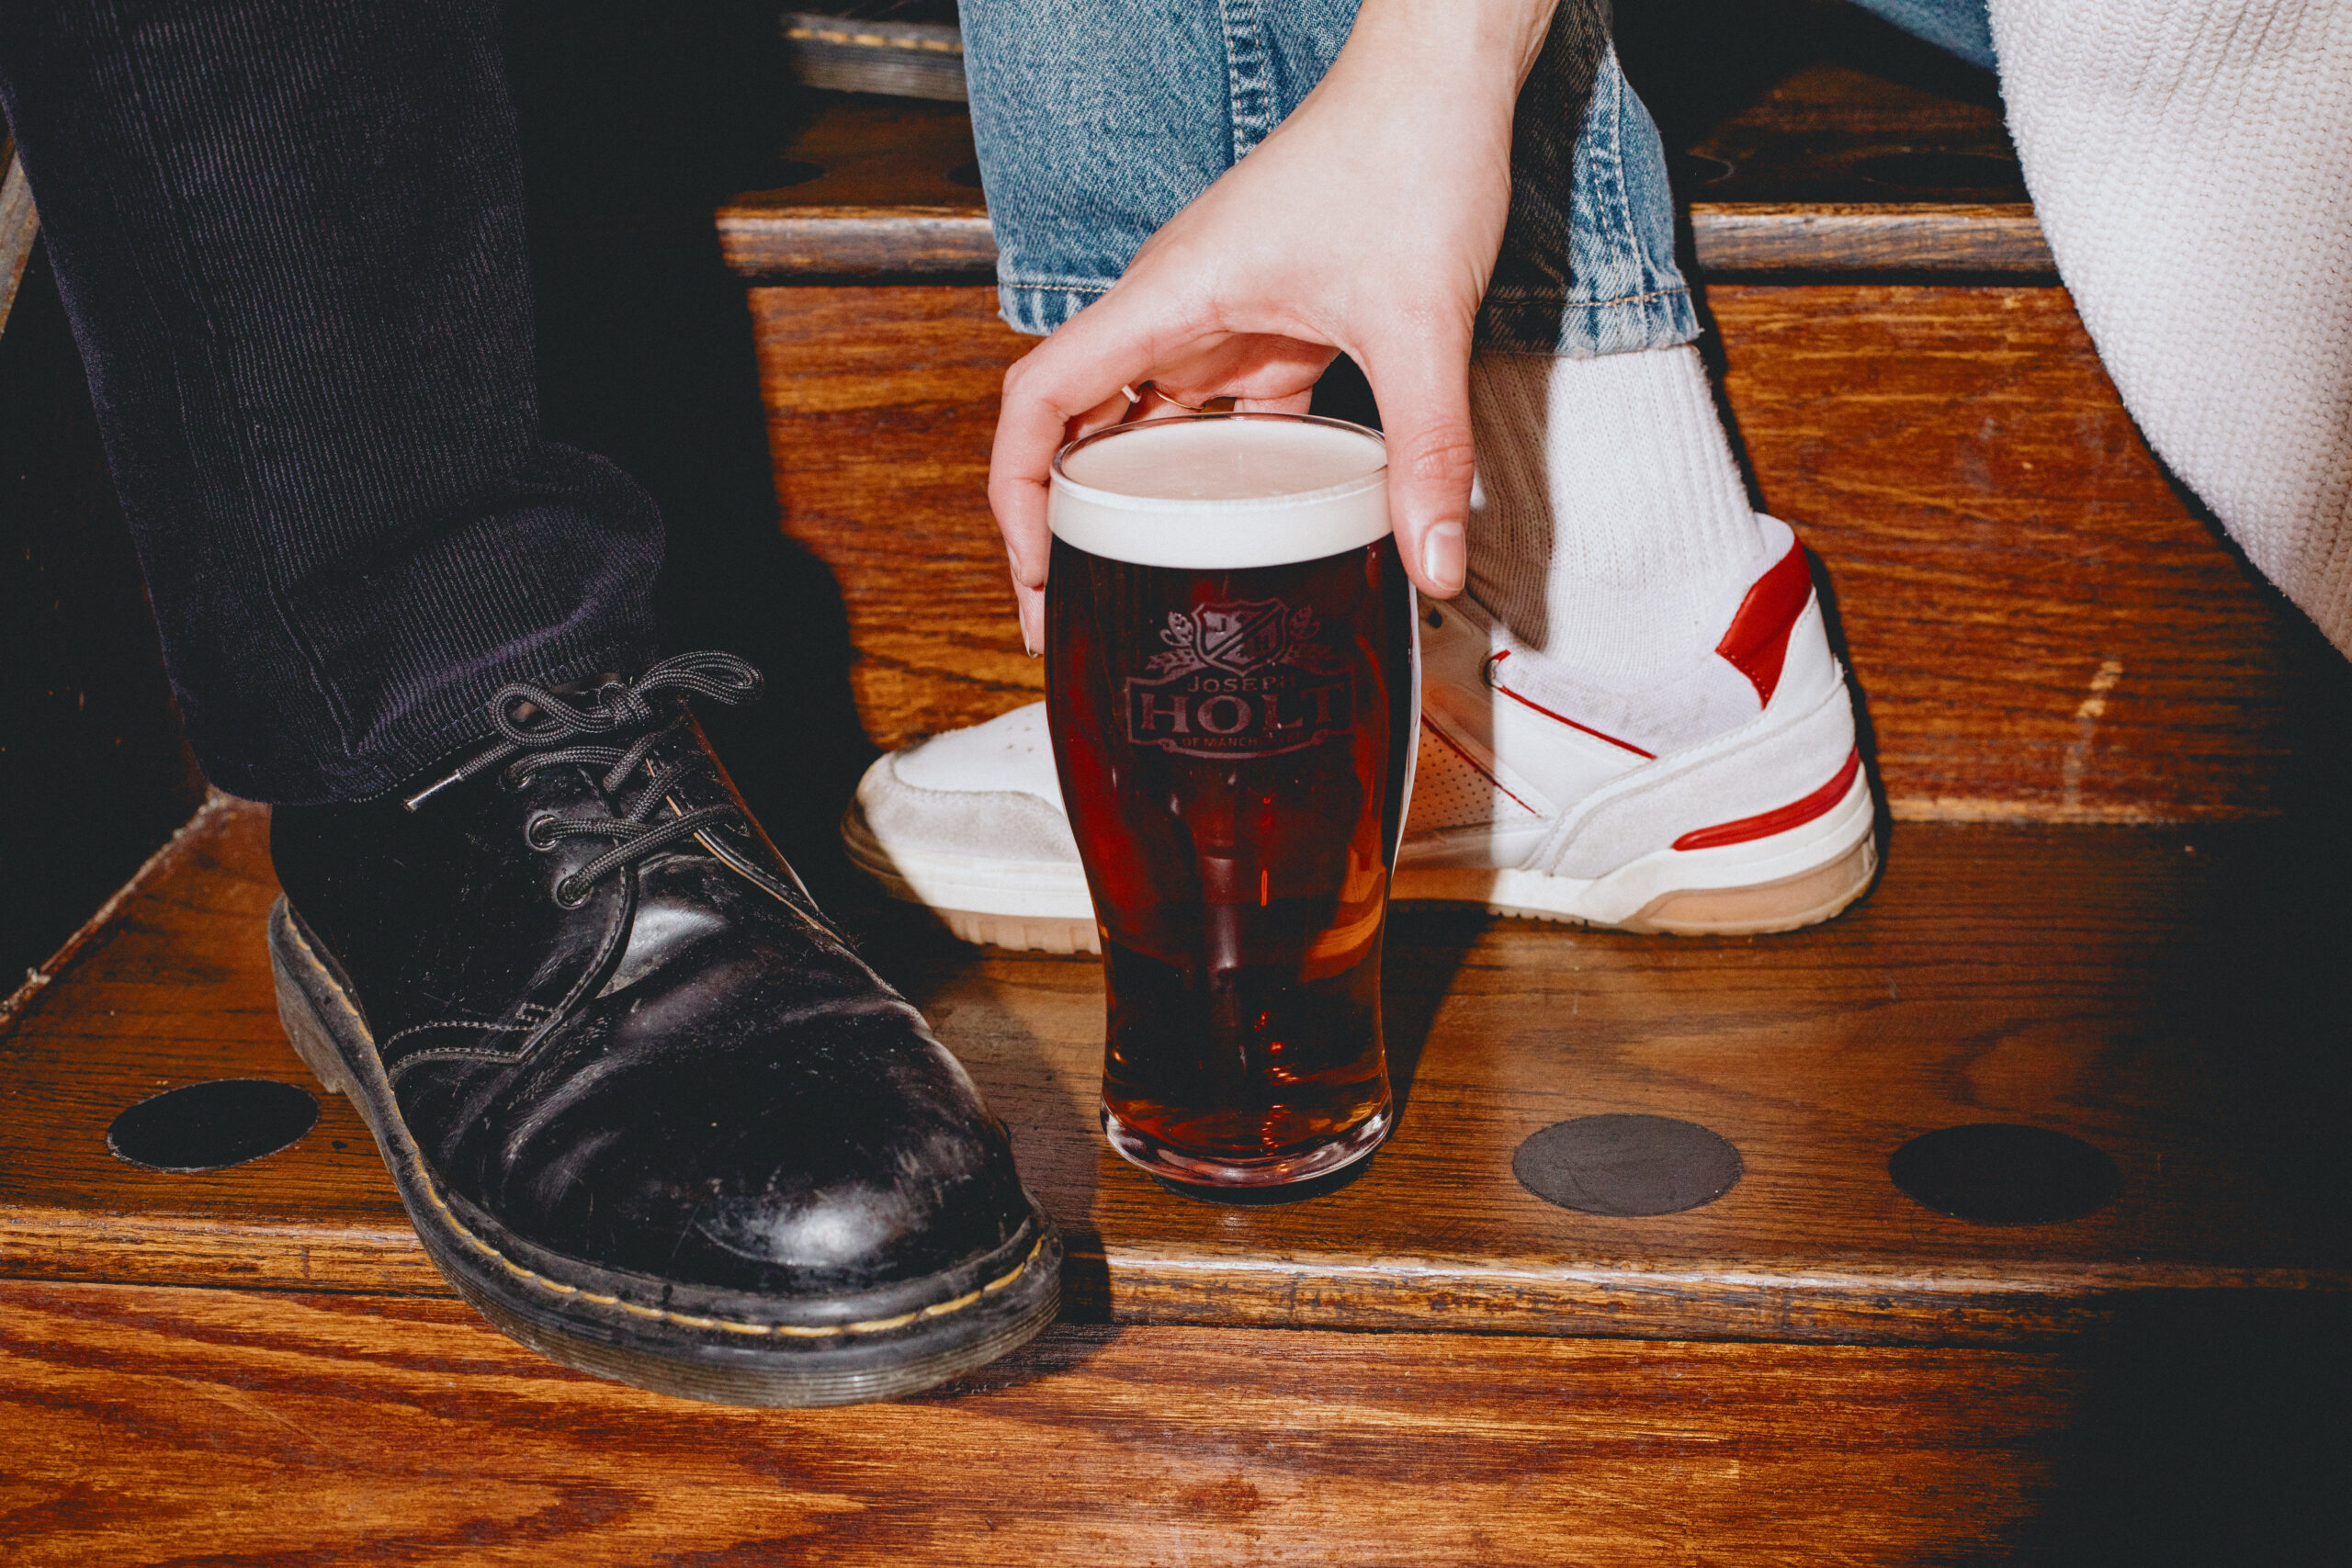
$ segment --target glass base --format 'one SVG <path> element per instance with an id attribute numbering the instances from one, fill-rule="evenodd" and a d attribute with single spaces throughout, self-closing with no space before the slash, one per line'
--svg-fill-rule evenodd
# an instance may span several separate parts
<path id="1" fill-rule="evenodd" d="M 1384 1142 L 1394 1123 L 1394 1104 L 1387 1104 L 1347 1134 L 1306 1149 L 1264 1158 L 1223 1160 L 1182 1153 L 1125 1123 L 1105 1103 L 1100 1112 L 1105 1136 L 1113 1149 L 1124 1158 L 1162 1180 L 1188 1186 L 1228 1188 L 1269 1188 L 1306 1181 L 1329 1175 L 1366 1156 Z"/>

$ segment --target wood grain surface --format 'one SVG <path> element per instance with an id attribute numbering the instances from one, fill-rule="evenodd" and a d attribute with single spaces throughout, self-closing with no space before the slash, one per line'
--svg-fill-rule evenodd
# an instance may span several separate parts
<path id="1" fill-rule="evenodd" d="M 1985 1351 L 1635 1344 L 1430 1336 L 1266 1335 L 1218 1330 L 1066 1328 L 966 1380 L 899 1404 L 801 1413 L 707 1407 L 588 1381 L 510 1345 L 457 1303 L 121 1287 L 0 1287 L 0 1434 L 11 1457 L 0 1497 L 13 1562 L 74 1564 L 247 1561 L 845 1562 L 1443 1564 L 1680 1561 L 1811 1562 L 1826 1538 L 1845 1562 L 1903 1563 L 1988 1552 L 2031 1537 L 2059 1480 L 2064 1437 L 2089 1377 L 2046 1356 Z"/>
<path id="2" fill-rule="evenodd" d="M 854 659 L 850 678 L 870 737 L 881 746 L 992 716 L 1041 694 L 1041 665 L 1024 655 L 1014 621 L 1006 560 L 987 508 L 985 475 L 1001 373 L 1032 344 L 996 320 L 989 288 L 763 288 L 749 294 L 784 530 L 830 567 L 840 583 Z"/>
<path id="3" fill-rule="evenodd" d="M 1865 707 L 1886 797 L 1897 818 L 2082 821 L 2191 820 L 2274 815 L 2314 779 L 2340 779 L 2352 691 L 2343 661 L 2229 549 L 2164 474 L 2122 409 L 2062 289 L 1716 285 L 1705 296 L 1724 359 L 1729 411 L 1765 508 L 1792 522 L 1821 561 Z M 857 655 L 851 680 L 870 735 L 881 747 L 990 716 L 1037 695 L 1040 668 L 1019 649 L 1001 553 L 985 502 L 985 473 L 1000 376 L 1028 344 L 996 320 L 987 288 L 758 288 L 750 293 L 786 531 L 829 564 L 839 581 Z"/>
<path id="4" fill-rule="evenodd" d="M 2344 858 L 2279 833 L 1899 825 L 1883 885 L 1856 912 L 1815 931 L 1769 939 L 1657 939 L 1404 912 L 1392 927 L 1385 1002 L 1404 1110 L 1399 1131 L 1359 1181 L 1306 1204 L 1242 1210 L 1200 1204 L 1161 1190 L 1106 1152 L 1094 1123 L 1103 1013 L 1094 962 L 971 951 L 888 910 L 864 919 L 865 953 L 922 1005 L 1012 1127 L 1023 1175 L 1071 1238 L 1071 1313 L 1122 1321 L 1939 1343 L 2018 1343 L 2084 1331 L 2149 1292 L 2343 1292 L 2352 1284 L 2352 1194 L 2331 1143 L 2352 1104 L 2342 1032 L 2352 983 L 2332 961 L 2345 921 L 2326 901 Z M 249 1075 L 308 1083 L 277 1032 L 261 931 L 272 886 L 259 813 L 237 807 L 209 816 L 0 1042 L 0 1274 L 34 1278 L 438 1292 L 361 1123 L 337 1098 L 295 1147 L 231 1170 L 184 1177 L 139 1169 L 106 1152 L 105 1126 L 125 1106 L 176 1083 Z M 1694 1120 L 1738 1147 L 1747 1175 L 1723 1200 L 1680 1215 L 1611 1220 L 1553 1208 L 1518 1187 L 1509 1168 L 1518 1143 L 1554 1122 L 1610 1111 Z M 2085 1138 L 2120 1168 L 2121 1196 L 2072 1224 L 1985 1227 L 1931 1213 L 1893 1187 L 1885 1162 L 1911 1136 L 1975 1122 L 2026 1122 Z"/>
<path id="5" fill-rule="evenodd" d="M 1792 521 L 1826 567 L 1895 813 L 1913 818 L 2021 817 L 2045 820 L 2196 819 L 2277 813 L 2302 788 L 2340 789 L 2352 673 L 2304 617 L 2258 578 L 2156 462 L 2121 405 L 2062 289 L 1722 286 L 1705 293 L 1723 355 L 1729 413 L 1766 508 Z"/>
<path id="6" fill-rule="evenodd" d="M 786 161 L 809 176 L 776 189 L 743 193 L 718 206 L 715 219 L 722 256 L 730 271 L 747 279 L 797 279 L 813 276 L 951 277 L 972 283 L 992 276 L 997 252 L 978 178 L 969 119 L 962 106 L 830 96 L 784 152 Z"/>
<path id="7" fill-rule="evenodd" d="M 1741 277 L 1850 273 L 1962 273 L 2012 281 L 2054 282 L 2056 269 L 2031 207 L 2022 203 L 1915 203 L 1888 205 L 1702 202 L 1688 207 L 1693 261 L 1703 273 Z M 866 277 L 935 282 L 989 277 L 996 266 L 999 251 L 985 210 L 874 201 L 813 206 L 796 189 L 771 196 L 751 193 L 728 202 L 716 214 L 722 254 L 730 270 L 752 285 Z"/>
<path id="8" fill-rule="evenodd" d="M 1693 257 L 1702 272 L 1713 276 L 1768 277 L 1777 274 L 1899 273 L 1965 273 L 2008 282 L 2055 282 L 2055 265 L 2030 203 L 1913 203 L 1895 206 L 1823 203 L 1744 203 L 1692 202 L 1689 213 Z"/>
<path id="9" fill-rule="evenodd" d="M 749 282 L 788 282 L 808 277 L 986 277 L 993 273 L 998 253 L 987 214 L 946 207 L 882 206 L 773 206 L 740 199 L 721 209 L 716 218 L 722 254 L 729 269 Z"/>
<path id="10" fill-rule="evenodd" d="M 2272 1337 L 2188 1319 L 2115 1340 L 2087 1356 L 1989 1350 L 1064 1325 L 982 1371 L 899 1404 L 824 1411 L 756 1411 L 693 1404 L 584 1379 L 508 1343 L 457 1303 L 368 1296 L 0 1283 L 0 1525 L 10 1562 L 70 1565 L 266 1562 L 1108 1564 L 1126 1568 L 1307 1563 L 1386 1568 L 1649 1563 L 2194 1565 L 2329 1561 L 2346 1445 L 2343 1372 L 2321 1359 L 2323 1325 Z"/>

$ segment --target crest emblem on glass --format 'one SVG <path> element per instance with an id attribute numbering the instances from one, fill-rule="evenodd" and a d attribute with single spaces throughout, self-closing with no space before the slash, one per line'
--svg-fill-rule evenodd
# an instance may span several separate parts
<path id="1" fill-rule="evenodd" d="M 1197 1185 L 1262 1188 L 1339 1170 L 1377 1147 L 1393 1122 L 1380 1011 L 1380 960 L 1389 885 L 1408 799 L 1418 719 L 1415 603 L 1388 525 L 1385 446 L 1376 432 L 1306 415 L 1227 414 L 1147 421 L 1102 430 L 1063 449 L 1052 472 L 1046 651 L 1048 718 L 1064 798 L 1089 878 L 1104 955 L 1107 1020 L 1102 1125 L 1120 1155 L 1167 1180 Z"/>

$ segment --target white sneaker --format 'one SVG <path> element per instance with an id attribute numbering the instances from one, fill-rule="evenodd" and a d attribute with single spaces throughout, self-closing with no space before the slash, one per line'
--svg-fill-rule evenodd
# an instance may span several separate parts
<path id="1" fill-rule="evenodd" d="M 1530 654 L 1465 599 L 1423 606 L 1422 739 L 1393 899 L 1478 904 L 1491 912 L 1649 931 L 1747 933 L 1790 930 L 1829 919 L 1865 892 L 1875 872 L 1874 808 L 1840 666 L 1830 653 L 1804 551 L 1785 524 L 1760 517 L 1771 563 L 1725 612 L 1727 629 L 1713 653 L 1683 677 L 1634 694 L 1611 691 Z M 1063 807 L 1041 703 L 924 741 L 876 761 L 865 776 L 842 823 L 849 855 L 897 897 L 927 905 L 964 941 L 1060 953 L 1100 951 L 1091 899 Z"/>

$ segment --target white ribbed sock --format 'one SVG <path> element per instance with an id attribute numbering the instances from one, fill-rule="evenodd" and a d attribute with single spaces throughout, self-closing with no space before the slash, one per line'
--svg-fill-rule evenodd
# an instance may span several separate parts
<path id="1" fill-rule="evenodd" d="M 1469 592 L 1521 642 L 1589 682 L 1631 693 L 1685 672 L 1716 645 L 1747 585 L 1763 566 L 1761 534 L 1724 435 L 1699 352 L 1688 345 L 1584 359 L 1483 353 L 1471 363 L 1469 387 L 1479 476 L 1466 538 Z"/>

